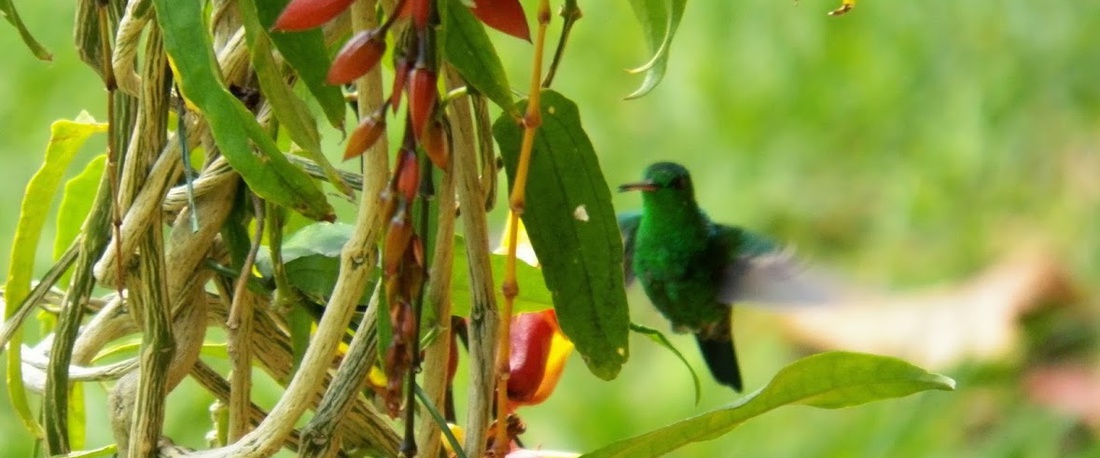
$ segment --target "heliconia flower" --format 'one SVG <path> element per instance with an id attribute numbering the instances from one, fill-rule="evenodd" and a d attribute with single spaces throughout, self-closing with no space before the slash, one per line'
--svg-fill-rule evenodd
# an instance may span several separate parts
<path id="1" fill-rule="evenodd" d="M 421 140 L 421 145 L 434 165 L 442 170 L 447 170 L 449 159 L 450 151 L 447 133 L 443 121 L 439 119 L 433 119 L 429 124 Z"/>
<path id="2" fill-rule="evenodd" d="M 510 356 L 509 360 L 510 372 L 507 387 L 510 411 L 520 406 L 539 404 L 546 400 L 556 387 L 561 375 L 566 360 L 573 348 L 573 344 L 562 333 L 557 321 L 555 312 L 551 309 L 538 312 L 521 313 L 514 316 L 511 323 Z"/>
<path id="3" fill-rule="evenodd" d="M 334 59 L 327 75 L 327 83 L 336 85 L 349 83 L 371 71 L 378 63 L 385 52 L 386 46 L 384 34 L 371 30 L 359 32 L 346 42 Z"/>
<path id="4" fill-rule="evenodd" d="M 272 26 L 275 31 L 301 31 L 317 27 L 336 17 L 350 6 L 355 0 L 291 0 Z"/>
<path id="5" fill-rule="evenodd" d="M 530 30 L 523 10 L 519 0 L 473 0 L 474 6 L 470 9 L 476 17 L 486 25 L 499 31 L 530 42 Z"/>
<path id="6" fill-rule="evenodd" d="M 343 159 L 347 160 L 361 155 L 379 140 L 386 130 L 385 113 L 385 106 L 382 106 L 374 113 L 360 120 L 359 124 L 353 131 L 349 137 L 345 149 Z"/>
<path id="7" fill-rule="evenodd" d="M 426 67 L 418 66 L 410 72 L 408 84 L 409 110 L 414 136 L 420 139 L 434 110 L 438 96 L 436 72 Z"/>

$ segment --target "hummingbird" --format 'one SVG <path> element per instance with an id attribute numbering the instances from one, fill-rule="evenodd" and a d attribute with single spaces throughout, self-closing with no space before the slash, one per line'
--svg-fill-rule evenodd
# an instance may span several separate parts
<path id="1" fill-rule="evenodd" d="M 641 212 L 619 214 L 618 221 L 624 245 L 624 273 L 627 286 L 637 279 L 652 303 L 663 316 L 670 321 L 675 333 L 693 333 L 710 372 L 718 382 L 740 392 L 744 386 L 736 355 L 731 327 L 731 305 L 737 302 L 800 303 L 824 299 L 828 293 L 819 285 L 801 278 L 800 268 L 791 251 L 765 237 L 740 228 L 712 222 L 696 202 L 691 178 L 687 169 L 673 162 L 657 162 L 645 169 L 643 181 L 621 185 L 619 191 L 640 191 L 643 195 Z"/>

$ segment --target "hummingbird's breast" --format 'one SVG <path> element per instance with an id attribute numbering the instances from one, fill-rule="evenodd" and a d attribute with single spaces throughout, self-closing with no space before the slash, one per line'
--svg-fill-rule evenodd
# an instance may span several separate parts
<path id="1" fill-rule="evenodd" d="M 637 235 L 633 264 L 635 274 L 653 304 L 673 325 L 674 329 L 695 331 L 716 320 L 724 319 L 727 307 L 717 302 L 718 285 L 716 274 L 724 269 L 724 254 L 714 252 L 707 237 L 691 237 L 684 234 L 670 234 L 666 231 L 647 231 L 644 222 Z"/>

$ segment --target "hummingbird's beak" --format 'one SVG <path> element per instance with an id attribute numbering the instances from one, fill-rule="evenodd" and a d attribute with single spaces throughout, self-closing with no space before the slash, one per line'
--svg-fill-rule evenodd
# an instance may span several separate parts
<path id="1" fill-rule="evenodd" d="M 624 184 L 619 186 L 619 192 L 636 191 L 653 191 L 659 188 L 655 184 L 649 181 L 642 181 L 644 182 L 630 183 Z"/>

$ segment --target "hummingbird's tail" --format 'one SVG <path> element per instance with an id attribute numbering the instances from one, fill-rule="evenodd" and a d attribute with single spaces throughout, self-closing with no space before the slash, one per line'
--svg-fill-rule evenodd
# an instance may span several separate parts
<path id="1" fill-rule="evenodd" d="M 729 386 L 739 393 L 743 389 L 742 380 L 733 342 L 729 314 L 725 319 L 711 327 L 700 331 L 695 336 L 704 359 L 714 378 L 723 385 Z"/>

